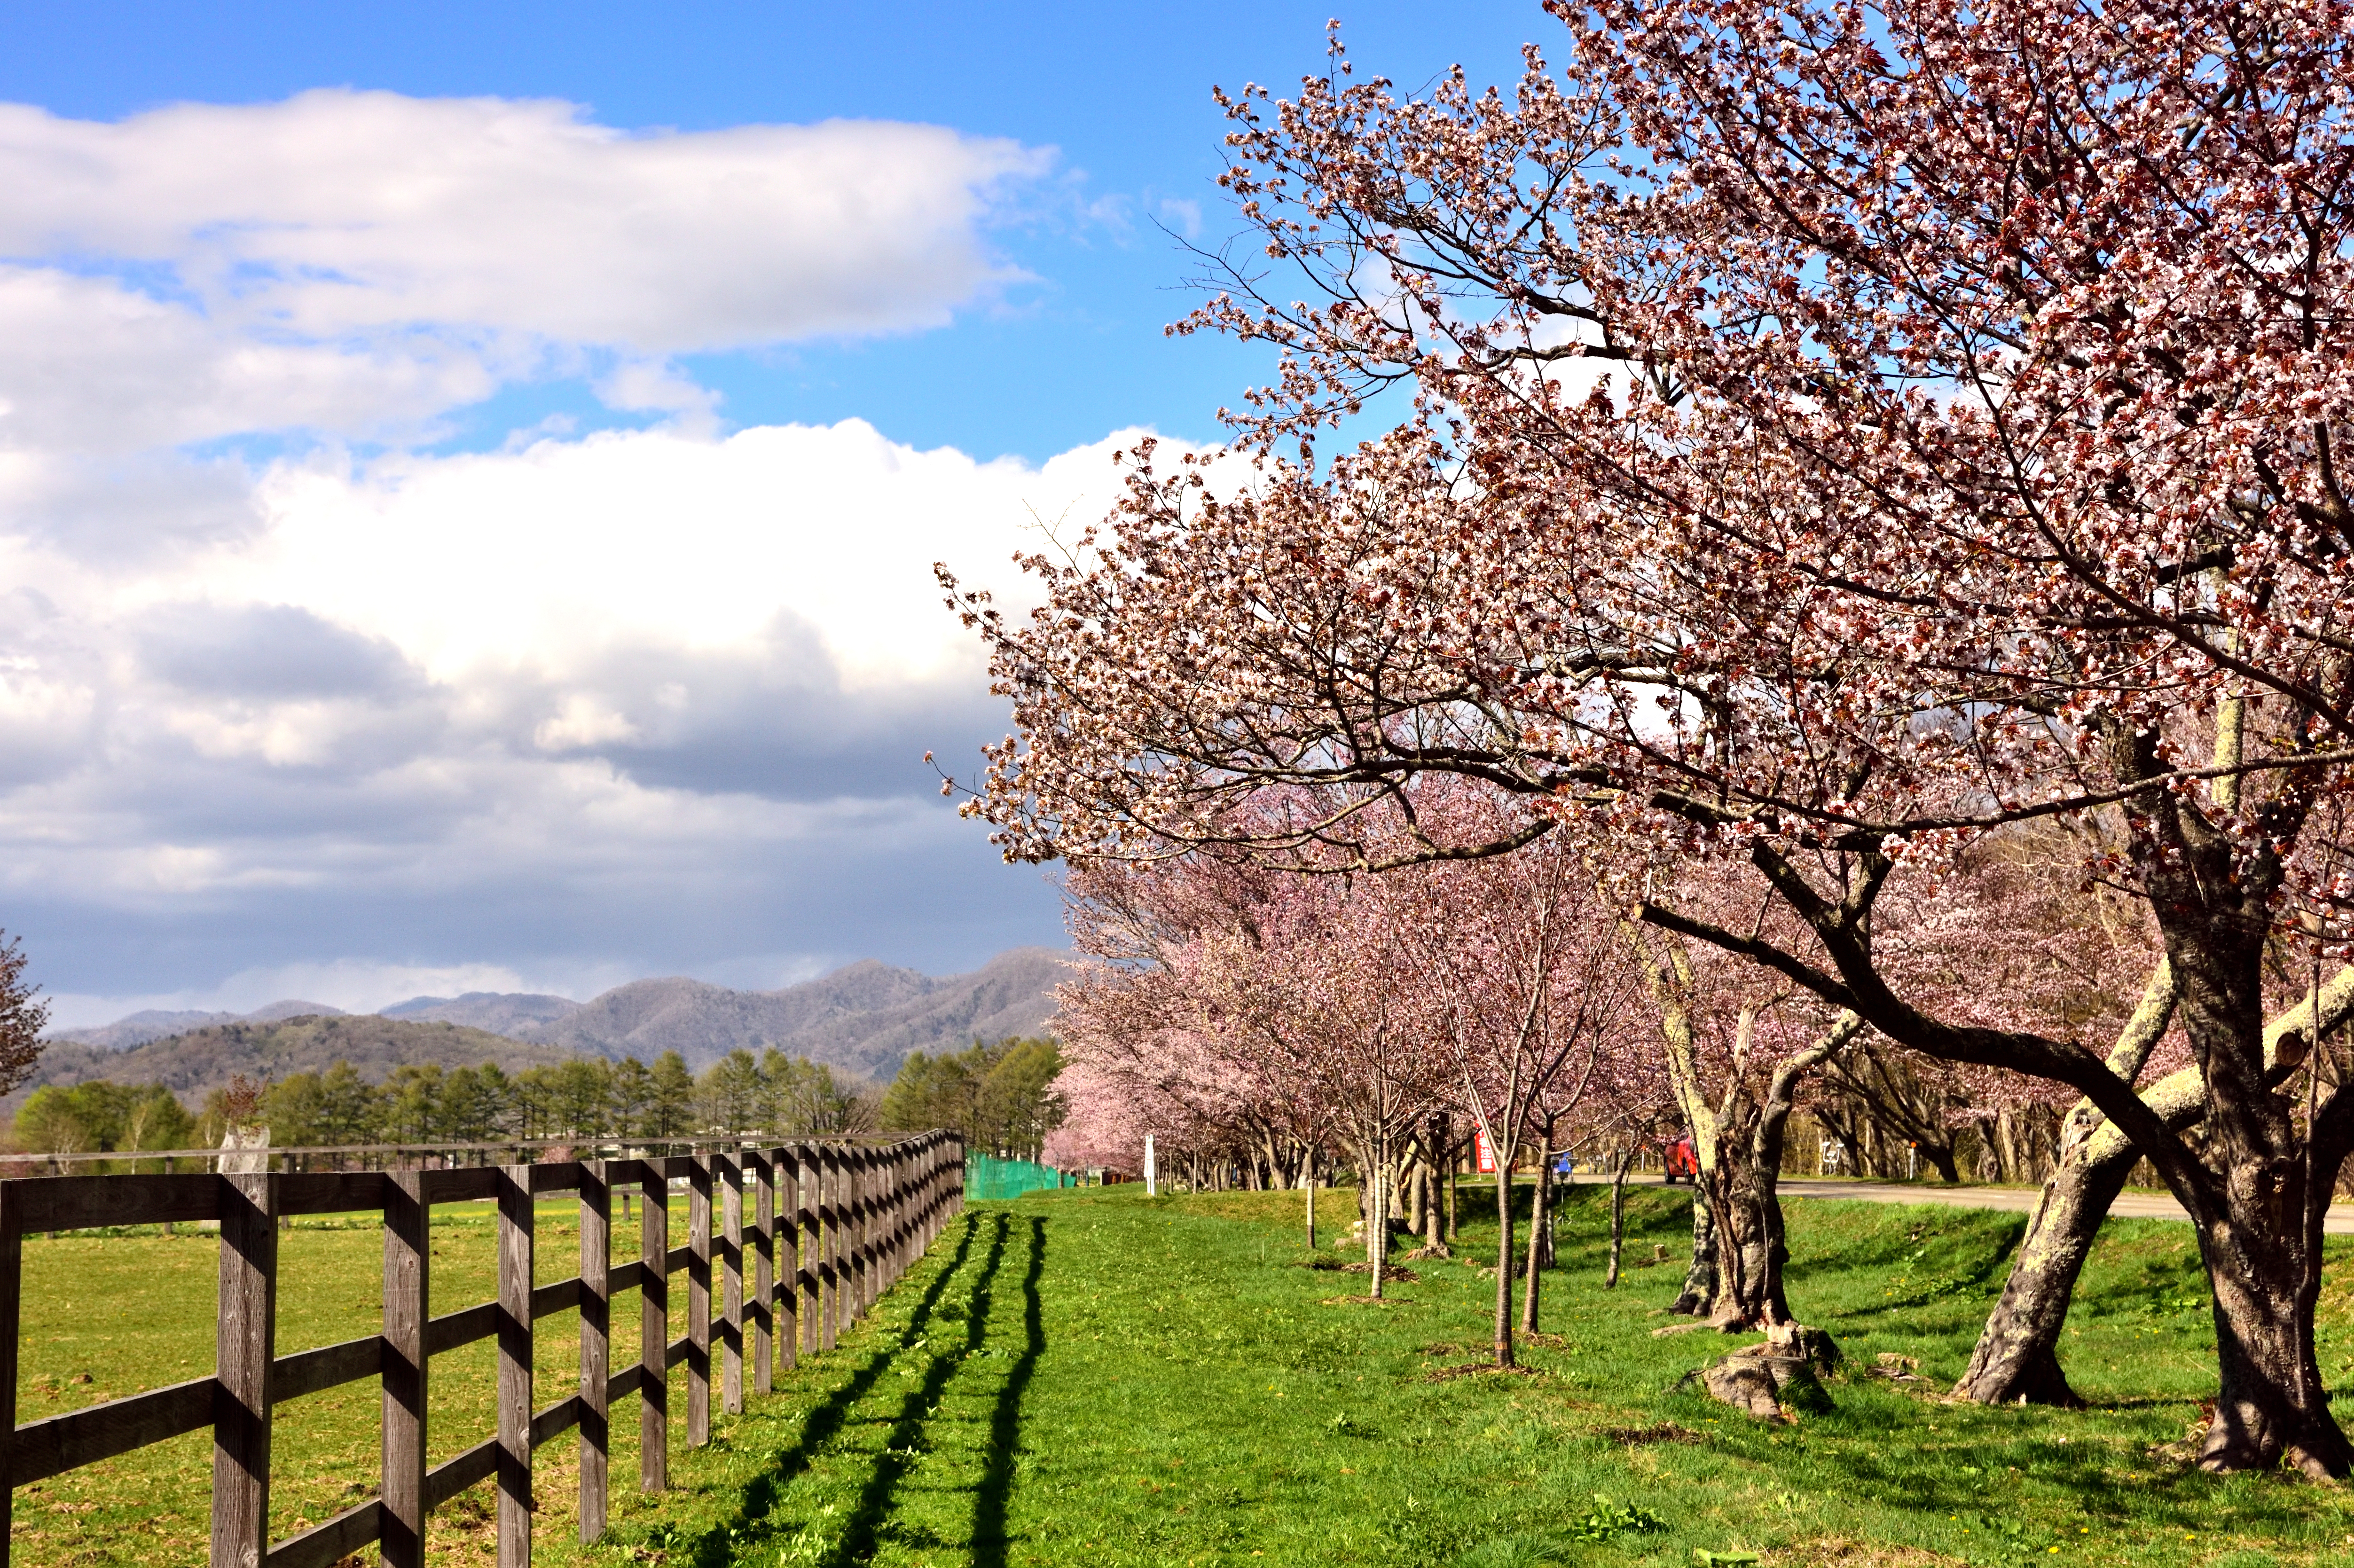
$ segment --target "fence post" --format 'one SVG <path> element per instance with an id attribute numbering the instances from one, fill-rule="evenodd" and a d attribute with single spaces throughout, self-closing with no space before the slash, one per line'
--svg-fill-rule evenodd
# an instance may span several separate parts
<path id="1" fill-rule="evenodd" d="M 15 1181 L 0 1182 L 0 1433 L 13 1434 L 17 1424 L 18 1335 L 20 1327 L 22 1286 L 22 1231 L 19 1189 Z M 13 1442 L 0 1443 L 0 1568 L 5 1568 L 10 1559 L 14 1487 Z"/>
<path id="2" fill-rule="evenodd" d="M 864 1271 L 866 1234 L 865 1151 L 854 1146 L 844 1149 L 844 1253 L 840 1297 L 841 1319 L 840 1331 L 845 1334 L 864 1316 Z"/>
<path id="3" fill-rule="evenodd" d="M 920 1144 L 912 1149 L 904 1149 L 898 1157 L 896 1245 L 895 1280 L 905 1277 L 918 1255 L 915 1245 L 920 1168 Z"/>
<path id="4" fill-rule="evenodd" d="M 820 1350 L 829 1351 L 835 1348 L 839 1325 L 839 1263 L 842 1226 L 841 1200 L 842 1171 L 838 1150 L 831 1145 L 820 1145 L 818 1154 L 821 1190 L 819 1201 L 820 1220 L 822 1229 L 820 1246 L 822 1294 Z"/>
<path id="5" fill-rule="evenodd" d="M 668 1216 L 666 1160 L 650 1156 L 642 1161 L 641 1329 L 641 1486 L 643 1492 L 660 1491 L 667 1488 Z"/>
<path id="6" fill-rule="evenodd" d="M 864 1205 L 862 1287 L 859 1315 L 863 1320 L 879 1298 L 884 1215 L 884 1155 L 879 1150 L 862 1150 Z"/>
<path id="7" fill-rule="evenodd" d="M 772 1343 L 774 1321 L 774 1247 L 776 1230 L 776 1150 L 755 1154 L 756 1191 L 754 1230 L 755 1263 L 750 1314 L 753 1329 L 753 1392 L 765 1395 L 772 1391 Z"/>
<path id="8" fill-rule="evenodd" d="M 610 1193 L 605 1160 L 581 1161 L 580 1212 L 580 1353 L 579 1372 L 581 1408 L 578 1445 L 578 1532 L 583 1544 L 593 1542 L 603 1533 L 607 1523 L 610 1454 L 609 1403 L 610 1353 Z"/>
<path id="9" fill-rule="evenodd" d="M 841 1319 L 838 1331 L 844 1334 L 864 1316 L 864 1290 L 863 1277 L 865 1234 L 864 1150 L 853 1145 L 843 1150 L 844 1188 L 843 1197 L 844 1243 L 840 1296 Z"/>
<path id="10" fill-rule="evenodd" d="M 271 1397 L 277 1247 L 276 1181 L 267 1172 L 221 1177 L 219 1283 L 217 1307 L 214 1477 L 211 1521 L 212 1568 L 260 1568 L 268 1545 Z"/>
<path id="11" fill-rule="evenodd" d="M 800 1256 L 797 1277 L 801 1300 L 801 1349 L 812 1357 L 820 1351 L 821 1296 L 820 1282 L 822 1268 L 820 1205 L 822 1202 L 822 1171 L 815 1145 L 802 1144 L 798 1150 L 799 1187 L 797 1203 Z"/>
<path id="12" fill-rule="evenodd" d="M 535 1212 L 529 1164 L 505 1166 L 498 1190 L 498 1232 L 497 1516 L 497 1568 L 529 1568 L 533 1507 L 531 1426 L 533 1413 L 533 1293 L 535 1253 Z"/>
<path id="13" fill-rule="evenodd" d="M 776 1365 L 782 1371 L 796 1367 L 800 1315 L 798 1154 L 792 1147 L 773 1150 L 771 1166 L 775 1187 L 774 1292 L 769 1297 L 772 1316 Z"/>
<path id="14" fill-rule="evenodd" d="M 742 1159 L 714 1156 L 714 1174 L 721 1181 L 721 1297 L 722 1406 L 728 1414 L 741 1414 L 744 1407 L 743 1349 L 744 1345 Z"/>
<path id="15" fill-rule="evenodd" d="M 423 1568 L 425 1559 L 428 1357 L 423 1338 L 429 1315 L 429 1207 L 423 1199 L 421 1173 L 414 1170 L 387 1171 L 384 1218 L 383 1354 L 381 1372 L 382 1449 L 380 1563 L 383 1568 Z"/>
<path id="16" fill-rule="evenodd" d="M 688 1319 L 686 1327 L 688 1383 L 686 1424 L 688 1446 L 700 1447 L 709 1439 L 711 1357 L 710 1352 L 712 1261 L 712 1192 L 714 1167 L 720 1162 L 716 1155 L 689 1155 L 688 1160 L 689 1204 Z"/>

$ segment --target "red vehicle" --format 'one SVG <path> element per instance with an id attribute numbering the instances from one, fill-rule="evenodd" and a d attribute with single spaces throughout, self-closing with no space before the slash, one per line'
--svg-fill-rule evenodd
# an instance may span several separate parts
<path id="1" fill-rule="evenodd" d="M 1664 1182 L 1671 1185 L 1683 1178 L 1696 1182 L 1698 1171 L 1691 1136 L 1686 1132 L 1663 1147 Z"/>

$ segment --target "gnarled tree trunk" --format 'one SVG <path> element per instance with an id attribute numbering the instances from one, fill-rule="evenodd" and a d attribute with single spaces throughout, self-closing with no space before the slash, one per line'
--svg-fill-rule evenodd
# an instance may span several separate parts
<path id="1" fill-rule="evenodd" d="M 2059 1157 L 2022 1240 L 2009 1277 L 1955 1393 L 1984 1404 L 2081 1404 L 2058 1361 L 2057 1348 L 2079 1274 L 2103 1221 L 2141 1154 L 2090 1102 L 2081 1102 L 2062 1122 Z M 2307 1049 L 2317 1009 L 2321 1033 L 2327 1034 L 2354 1014 L 2354 969 L 2347 969 L 2279 1016 L 2266 1030 L 2266 1060 L 2277 1068 L 2285 1053 L 2294 1060 Z M 2170 969 L 2163 961 L 2110 1056 L 2109 1067 L 2131 1082 L 2167 1028 L 2175 1003 Z M 2198 1070 L 2187 1067 L 2150 1086 L 2140 1097 L 2172 1131 L 2180 1132 L 2198 1123 L 2205 1104 Z"/>

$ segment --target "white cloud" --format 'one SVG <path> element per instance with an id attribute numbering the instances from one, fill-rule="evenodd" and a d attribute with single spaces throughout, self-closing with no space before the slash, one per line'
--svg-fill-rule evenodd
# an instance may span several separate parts
<path id="1" fill-rule="evenodd" d="M 919 757 L 934 747 L 954 757 L 1002 722 L 985 695 L 980 647 L 940 602 L 934 560 L 1026 600 L 1010 556 L 1044 545 L 1044 525 L 1099 519 L 1119 486 L 1110 452 L 1136 440 L 1127 431 L 1036 465 L 896 444 L 854 419 L 835 426 L 755 428 L 719 440 L 666 429 L 542 441 L 517 451 L 346 464 L 290 458 L 260 478 L 255 527 L 160 555 L 90 560 L 24 538 L 0 542 L 0 571 L 42 585 L 37 598 L 0 599 L 0 737 L 17 750 L 16 789 L 0 777 L 0 885 L 15 895 L 152 910 L 289 889 L 444 896 L 504 877 L 590 885 L 634 883 L 654 866 L 706 865 L 724 881 L 736 856 L 818 842 L 889 843 L 935 832 Z"/>
<path id="2" fill-rule="evenodd" d="M 1118 493 L 1108 439 L 1036 465 L 897 444 L 864 422 L 720 431 L 717 397 L 691 377 L 684 355 L 930 327 L 1017 280 L 989 235 L 1052 165 L 1052 153 L 934 127 L 867 122 L 638 134 L 599 126 L 569 104 L 321 91 L 255 107 L 175 106 L 106 125 L 0 104 L 0 921 L 42 955 L 72 953 L 61 1023 L 154 1005 L 245 1008 L 292 993 L 349 1008 L 465 988 L 591 990 L 652 968 L 771 985 L 884 947 L 876 933 L 954 951 L 1050 936 L 1052 895 L 1026 884 L 1014 902 L 1047 926 L 1007 927 L 1004 872 L 927 788 L 923 750 L 956 757 L 1003 727 L 975 645 L 938 600 L 933 561 L 1023 596 L 1006 556 L 1041 545 L 1038 524 L 1097 519 Z M 451 412 L 526 379 L 583 382 L 611 409 L 667 417 L 662 429 L 577 436 L 561 414 L 482 454 L 417 456 Z"/>
<path id="3" fill-rule="evenodd" d="M 609 432 L 494 454 L 383 460 L 363 470 L 286 465 L 260 485 L 268 533 L 219 552 L 197 571 L 208 593 L 247 602 L 302 605 L 352 630 L 390 640 L 435 681 L 460 683 L 525 674 L 567 680 L 630 650 L 770 659 L 781 616 L 813 633 L 832 671 L 850 689 L 879 692 L 979 672 L 977 645 L 944 609 L 929 568 L 938 559 L 1017 589 L 1008 557 L 1045 543 L 1044 524 L 1102 516 L 1119 485 L 1109 454 L 1136 438 L 1127 431 L 1033 467 L 1014 459 L 982 462 L 952 449 L 917 450 L 855 419 L 830 427 L 758 427 L 717 441 L 673 430 Z M 179 574 L 129 587 L 130 600 L 162 600 L 186 591 Z"/>
<path id="4" fill-rule="evenodd" d="M 270 105 L 175 105 L 112 123 L 64 120 L 27 105 L 0 105 L 0 253 L 14 260 L 0 270 L 0 445 L 112 451 L 293 427 L 376 434 L 485 396 L 503 381 L 562 367 L 583 346 L 625 356 L 609 383 L 626 408 L 699 408 L 708 398 L 661 362 L 674 354 L 930 327 L 1020 276 L 988 248 L 983 232 L 1000 203 L 1049 169 L 1052 153 L 932 126 L 869 121 L 638 134 L 597 125 L 567 103 L 316 90 Z"/>

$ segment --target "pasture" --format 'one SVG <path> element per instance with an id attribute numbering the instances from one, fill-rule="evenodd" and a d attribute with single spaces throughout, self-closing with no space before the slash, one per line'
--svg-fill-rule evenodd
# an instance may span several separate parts
<path id="1" fill-rule="evenodd" d="M 2261 1565 L 2341 1560 L 2354 1548 L 2354 1504 L 2343 1492 L 2274 1475 L 2210 1478 L 2187 1468 L 2182 1446 L 2211 1383 L 2211 1330 L 2187 1228 L 2157 1221 L 2112 1221 L 2081 1291 L 2062 1357 L 2094 1407 L 2078 1413 L 1948 1405 L 1935 1396 L 1961 1369 L 2022 1216 L 1811 1200 L 1790 1204 L 1793 1305 L 1847 1351 L 1831 1411 L 1788 1428 L 1761 1426 L 1675 1384 L 1728 1342 L 1706 1331 L 1659 1336 L 1689 1241 L 1684 1194 L 1630 1192 L 1628 1256 L 1638 1263 L 1615 1292 L 1600 1288 L 1606 1192 L 1583 1184 L 1566 1195 L 1542 1342 L 1525 1348 L 1528 1375 L 1477 1372 L 1492 1286 L 1476 1266 L 1494 1230 L 1469 1185 L 1458 1258 L 1416 1262 L 1384 1306 L 1362 1303 L 1363 1277 L 1302 1266 L 1296 1192 L 1145 1198 L 1137 1187 L 1066 1192 L 970 1208 L 834 1354 L 790 1372 L 698 1451 L 673 1436 L 673 1492 L 650 1499 L 616 1486 L 609 1538 L 588 1549 L 574 1542 L 569 1442 L 541 1450 L 538 1544 L 544 1562 L 678 1565 L 1361 1564 L 1438 1565 L 2024 1563 Z M 190 1234 L 27 1238 L 21 1409 L 25 1418 L 202 1372 L 212 1348 L 213 1240 Z M 210 1439 L 197 1434 L 20 1492 L 16 1551 L 27 1564 L 201 1562 Z M 273 1534 L 348 1506 L 375 1483 L 377 1393 L 366 1382 L 282 1407 Z M 370 1331 L 382 1248 L 375 1224 L 300 1221 L 285 1241 L 281 1352 Z M 487 1344 L 437 1361 L 429 1457 L 436 1462 L 489 1432 L 493 1397 Z M 453 1304 L 492 1293 L 490 1216 L 456 1205 L 436 1215 L 436 1294 Z M 436 1561 L 490 1560 L 489 1489 L 482 1486 L 437 1514 Z M 2354 1384 L 2354 1309 L 2335 1278 L 2322 1309 L 2324 1366 Z M 538 1217 L 542 1269 L 567 1272 L 573 1206 L 550 1202 Z M 543 1388 L 567 1386 L 575 1347 L 552 1332 L 537 1347 Z M 634 1474 L 634 1421 L 616 1412 L 614 1475 Z M 615 1313 L 615 1363 L 634 1354 L 634 1314 Z M 1881 1353 L 1918 1361 L 1918 1382 L 1877 1375 Z M 1349 1210 L 1346 1192 L 1322 1195 L 1327 1224 Z"/>

